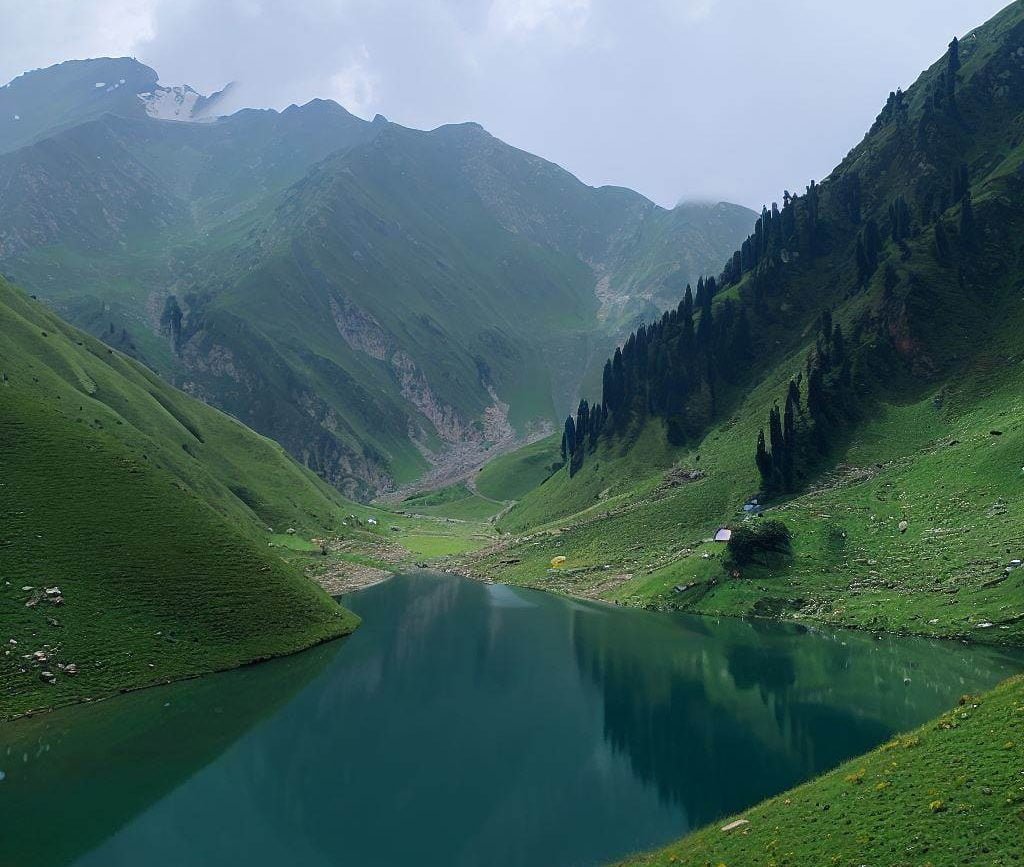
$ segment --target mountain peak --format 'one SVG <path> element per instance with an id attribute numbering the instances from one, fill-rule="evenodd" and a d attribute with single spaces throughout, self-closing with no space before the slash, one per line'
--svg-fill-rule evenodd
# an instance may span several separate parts
<path id="1" fill-rule="evenodd" d="M 148 115 L 158 119 L 187 121 L 213 118 L 215 107 L 228 92 L 231 85 L 208 97 L 187 86 L 166 87 L 161 85 L 156 71 L 131 57 L 104 57 L 69 61 L 24 73 L 0 89 L 0 153 L 23 147 L 55 132 L 109 114 L 130 117 Z"/>

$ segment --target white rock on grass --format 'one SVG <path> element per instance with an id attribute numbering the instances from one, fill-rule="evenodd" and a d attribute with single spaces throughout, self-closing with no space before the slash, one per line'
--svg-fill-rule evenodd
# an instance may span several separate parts
<path id="1" fill-rule="evenodd" d="M 737 830 L 750 824 L 749 820 L 743 819 L 739 819 L 727 824 L 721 828 L 721 831 L 727 833 Z"/>

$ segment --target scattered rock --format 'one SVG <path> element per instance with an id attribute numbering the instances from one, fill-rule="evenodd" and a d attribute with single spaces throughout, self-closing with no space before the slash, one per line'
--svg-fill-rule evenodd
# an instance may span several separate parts
<path id="1" fill-rule="evenodd" d="M 901 520 L 898 525 L 898 529 L 901 534 L 906 532 L 908 528 L 909 524 L 906 520 Z"/>
<path id="2" fill-rule="evenodd" d="M 55 683 L 57 679 L 56 675 L 51 672 L 47 670 L 43 670 L 45 671 L 40 672 L 40 679 L 47 683 L 51 685 Z"/>

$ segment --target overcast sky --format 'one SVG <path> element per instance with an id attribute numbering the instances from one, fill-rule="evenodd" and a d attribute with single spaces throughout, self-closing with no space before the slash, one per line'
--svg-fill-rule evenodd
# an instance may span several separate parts
<path id="1" fill-rule="evenodd" d="M 737 201 L 755 208 L 826 174 L 864 134 L 892 88 L 910 85 L 919 72 L 942 54 L 951 36 L 965 33 L 1007 4 L 1001 0 L 623 0 L 0 0 L 0 81 L 69 58 L 132 55 L 157 69 L 164 84 L 187 83 L 207 93 L 234 79 L 240 83 L 235 99 L 244 105 L 281 108 L 317 97 L 333 98 L 364 118 L 379 112 L 404 125 L 428 129 L 447 122 L 475 120 L 502 139 L 561 164 L 588 183 L 629 185 L 664 205 L 691 198 Z"/>

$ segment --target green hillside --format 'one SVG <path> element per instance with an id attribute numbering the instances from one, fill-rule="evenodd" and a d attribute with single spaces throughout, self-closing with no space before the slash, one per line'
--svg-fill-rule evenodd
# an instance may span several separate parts
<path id="1" fill-rule="evenodd" d="M 0 717 L 61 705 L 294 651 L 352 631 L 358 620 L 267 548 L 266 527 L 292 527 L 311 533 L 333 527 L 345 503 L 336 492 L 285 455 L 282 449 L 226 416 L 170 388 L 145 368 L 66 324 L 40 304 L 0 280 L 0 441 L 2 448 L 0 515 L 0 603 L 3 607 Z"/>
<path id="2" fill-rule="evenodd" d="M 95 60 L 28 73 L 0 92 L 12 112 L 26 115 L 0 134 L 0 268 L 9 279 L 44 298 L 73 323 L 150 366 L 164 377 L 281 443 L 295 458 L 348 495 L 365 499 L 413 480 L 452 454 L 507 449 L 575 404 L 582 383 L 594 380 L 598 362 L 639 318 L 657 314 L 681 285 L 721 261 L 749 231 L 754 215 L 740 206 L 685 204 L 667 211 L 628 189 L 588 187 L 560 167 L 504 144 L 473 123 L 426 131 L 406 129 L 379 117 L 366 123 L 333 103 L 319 100 L 283 111 L 245 111 L 207 123 L 176 123 L 149 118 L 133 90 L 156 75 L 141 64 L 114 92 L 92 86 L 133 61 Z M 28 117 L 36 103 L 52 106 L 53 117 Z"/>
<path id="3" fill-rule="evenodd" d="M 547 480 L 562 463 L 559 451 L 557 437 L 549 437 L 492 460 L 475 477 L 475 487 L 479 493 L 494 500 L 503 501 L 518 500 Z"/>
<path id="4" fill-rule="evenodd" d="M 676 409 L 657 410 L 665 368 L 654 361 L 633 374 L 646 394 L 623 423 L 613 411 L 593 449 L 529 494 L 501 520 L 502 528 L 517 534 L 509 546 L 473 566 L 506 579 L 637 603 L 715 613 L 756 613 L 997 641 L 1019 641 L 1024 617 L 1024 572 L 1006 568 L 1024 549 L 1018 506 L 1024 459 L 1024 435 L 1019 425 L 1022 371 L 1018 337 L 1022 324 L 1019 227 L 1024 225 L 1024 191 L 1017 171 L 1021 144 L 1013 132 L 1024 108 L 1017 89 L 991 87 L 1024 76 L 1014 52 L 1024 30 L 1024 7 L 1017 3 L 957 45 L 954 97 L 947 83 L 953 50 L 902 96 L 893 96 L 869 135 L 823 183 L 788 201 L 779 219 L 764 218 L 719 282 L 708 316 L 714 336 L 731 308 L 732 321 L 748 315 L 751 335 L 742 358 L 701 385 L 716 392 L 712 405 L 688 402 L 701 413 L 680 425 Z M 794 533 L 792 561 L 773 567 L 747 563 L 736 581 L 723 566 L 725 547 L 705 542 L 719 526 L 755 521 L 741 507 L 759 493 L 767 516 L 782 518 Z M 766 494 L 754 458 L 757 436 L 793 381 L 800 397 L 793 432 L 796 466 L 792 489 Z M 814 409 L 806 381 L 830 351 L 817 332 L 823 308 L 847 335 L 841 371 L 823 379 L 828 411 Z M 858 267 L 858 250 L 872 231 L 880 238 L 869 275 Z M 640 336 L 655 346 L 677 321 L 669 316 Z M 556 553 L 568 557 L 565 569 L 550 574 L 546 566 Z M 910 217 L 896 226 L 891 205 L 902 200 Z M 671 428 L 696 431 L 674 446 Z M 951 194 L 967 173 L 958 201 Z"/>
<path id="5" fill-rule="evenodd" d="M 1020 496 L 1024 478 L 1024 357 L 1020 349 L 1024 276 L 1024 145 L 1018 132 L 1024 115 L 1024 3 L 1017 2 L 958 42 L 905 93 L 893 93 L 868 135 L 824 181 L 768 210 L 717 279 L 656 323 L 634 333 L 606 374 L 600 399 L 572 420 L 569 463 L 500 518 L 508 543 L 466 560 L 465 569 L 505 581 L 658 609 L 787 619 L 1011 645 L 1024 643 L 1024 536 Z M 915 733 L 742 815 L 749 823 L 724 832 L 728 818 L 634 864 L 914 864 L 1011 863 L 1020 851 L 1020 684 L 1017 679 Z M 791 544 L 760 552 L 712 541 L 717 528 L 728 527 L 742 539 L 779 520 L 792 534 Z M 755 461 L 759 433 L 766 439 L 761 464 Z"/>
<path id="6" fill-rule="evenodd" d="M 740 865 L 756 867 L 775 865 L 914 865 L 1013 864 L 1020 860 L 1024 801 L 1020 770 L 1022 744 L 1019 735 L 1024 715 L 1024 680 L 1015 677 L 984 696 L 964 696 L 960 705 L 933 723 L 901 736 L 815 780 L 770 799 L 737 816 L 724 819 L 660 851 L 622 862 L 631 865 Z"/>

